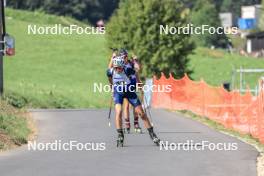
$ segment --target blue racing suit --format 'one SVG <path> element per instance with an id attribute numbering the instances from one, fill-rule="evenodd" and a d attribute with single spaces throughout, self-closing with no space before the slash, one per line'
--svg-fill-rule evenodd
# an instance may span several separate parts
<path id="1" fill-rule="evenodd" d="M 117 104 L 123 104 L 123 99 L 126 98 L 127 98 L 130 104 L 134 107 L 141 105 L 141 103 L 136 93 L 135 84 L 137 83 L 134 83 L 133 75 L 135 75 L 135 71 L 130 67 L 125 66 L 122 72 L 119 73 L 112 68 L 107 70 L 107 76 L 111 78 L 112 79 L 113 87 L 113 95 L 114 103 Z"/>

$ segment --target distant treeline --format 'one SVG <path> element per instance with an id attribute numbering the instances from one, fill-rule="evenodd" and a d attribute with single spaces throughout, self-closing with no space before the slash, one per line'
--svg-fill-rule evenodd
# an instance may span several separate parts
<path id="1" fill-rule="evenodd" d="M 83 21 L 87 21 L 91 23 L 95 24 L 97 20 L 101 19 L 108 20 L 110 16 L 111 16 L 113 12 L 118 6 L 119 0 L 7 0 L 7 6 L 18 9 L 32 10 L 41 10 L 51 14 L 71 16 L 79 20 Z"/>
<path id="2" fill-rule="evenodd" d="M 97 20 L 101 19 L 108 20 L 116 8 L 118 7 L 119 1 L 130 1 L 128 0 L 7 0 L 7 5 L 13 8 L 31 10 L 42 10 L 48 13 L 59 15 L 64 15 L 71 16 L 79 20 L 84 21 L 88 21 L 91 23 L 95 24 Z M 260 4 L 262 0 L 210 0 L 215 7 L 217 12 L 233 12 L 235 17 L 240 17 L 241 5 L 251 5 Z M 199 0 L 194 1 L 192 0 L 178 0 L 184 3 L 186 7 L 192 9 Z M 175 1 L 177 4 L 177 0 L 174 0 Z"/>

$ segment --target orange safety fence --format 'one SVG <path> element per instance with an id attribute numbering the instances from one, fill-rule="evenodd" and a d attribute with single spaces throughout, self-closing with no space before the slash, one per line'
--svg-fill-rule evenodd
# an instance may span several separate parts
<path id="1" fill-rule="evenodd" d="M 260 140 L 261 143 L 264 143 L 264 91 L 262 90 L 258 96 L 254 96 L 248 91 L 243 95 L 236 91 L 228 92 L 222 87 L 213 87 L 209 85 L 202 80 L 199 82 L 191 81 L 187 75 L 178 80 L 174 79 L 171 74 L 168 79 L 163 74 L 158 80 L 155 76 L 153 79 L 153 83 L 156 87 L 161 86 L 171 85 L 171 91 L 165 92 L 166 91 L 160 92 L 153 92 L 152 99 L 152 106 L 156 108 L 162 108 L 178 110 L 189 110 L 198 115 L 203 116 L 220 123 L 227 128 L 232 129 L 244 134 L 250 134 L 254 137 Z"/>

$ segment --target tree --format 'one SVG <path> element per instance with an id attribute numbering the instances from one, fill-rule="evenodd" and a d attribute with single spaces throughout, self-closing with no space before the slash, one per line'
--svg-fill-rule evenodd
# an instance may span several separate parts
<path id="1" fill-rule="evenodd" d="M 215 28 L 222 26 L 219 18 L 218 13 L 213 3 L 212 4 L 210 0 L 198 0 L 192 12 L 191 17 L 191 22 L 195 25 L 193 26 L 199 27 L 203 25 L 208 25 Z M 192 39 L 193 38 L 195 42 L 198 46 L 202 46 L 209 47 L 213 45 L 213 46 L 220 47 L 225 47 L 227 40 L 226 36 L 223 34 L 216 34 L 218 33 L 212 34 L 206 32 L 205 34 L 201 35 L 202 34 L 193 35 Z"/>
<path id="2" fill-rule="evenodd" d="M 52 14 L 67 16 L 71 16 L 79 20 L 87 20 L 93 23 L 95 23 L 97 19 L 103 18 L 103 15 L 100 13 L 99 8 L 100 5 L 98 0 L 45 0 L 43 5 L 41 8 L 45 11 Z"/>
<path id="3" fill-rule="evenodd" d="M 103 19 L 107 20 L 112 14 L 113 12 L 116 8 L 118 4 L 119 0 L 111 0 L 113 1 L 105 0 L 8 0 L 7 2 L 7 6 L 19 9 L 34 10 L 39 10 L 39 9 L 51 14 L 67 16 L 71 16 L 79 20 L 85 21 L 89 21 L 90 23 L 95 24 L 99 19 Z"/>
<path id="4" fill-rule="evenodd" d="M 258 0 L 232 0 L 234 1 L 227 0 L 223 0 L 223 2 L 221 8 L 221 12 L 232 12 L 235 18 L 237 18 L 241 16 L 241 6 L 255 5 L 260 3 L 260 1 Z"/>
<path id="5" fill-rule="evenodd" d="M 234 8 L 232 9 L 233 11 L 232 12 L 236 14 L 237 14 L 239 9 L 233 7 L 232 5 L 232 1 L 227 0 L 223 0 L 223 2 L 221 6 L 221 12 L 230 12 L 231 8 Z"/>
<path id="6" fill-rule="evenodd" d="M 9 0 L 8 2 L 7 0 L 7 5 L 12 7 L 15 8 L 20 8 L 21 9 L 25 7 L 25 1 L 23 0 Z"/>
<path id="7" fill-rule="evenodd" d="M 172 0 L 150 0 L 146 1 L 138 0 L 127 0 L 120 3 L 119 8 L 111 18 L 109 23 L 106 28 L 108 45 L 112 47 L 124 47 L 133 52 L 138 56 L 143 66 L 142 71 L 143 76 L 151 77 L 153 74 L 158 75 L 163 72 L 167 75 L 172 72 L 176 78 L 182 77 L 185 73 L 189 73 L 191 72 L 188 67 L 188 54 L 190 54 L 194 48 L 194 46 L 190 39 L 190 35 L 178 34 L 160 34 L 160 25 L 174 27 L 181 27 L 186 26 L 188 15 L 186 14 L 186 10 L 180 0 L 170 1 Z"/>

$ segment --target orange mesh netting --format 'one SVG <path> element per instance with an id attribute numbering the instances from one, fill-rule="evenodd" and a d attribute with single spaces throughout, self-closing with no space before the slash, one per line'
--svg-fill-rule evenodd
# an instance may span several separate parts
<path id="1" fill-rule="evenodd" d="M 167 79 L 163 73 L 159 80 L 155 76 L 153 79 L 153 85 L 158 86 L 162 86 L 171 85 L 171 92 L 153 92 L 152 99 L 152 103 L 153 107 L 180 110 L 189 110 L 196 114 L 207 117 L 222 124 L 227 128 L 232 129 L 244 134 L 250 134 L 254 137 L 259 139 L 264 144 L 264 91 L 261 91 L 259 96 L 255 97 L 248 90 L 243 96 L 238 92 L 228 92 L 222 87 L 214 87 L 210 86 L 202 80 L 199 82 L 191 81 L 186 74 L 182 79 L 176 80 L 171 75 Z"/>

